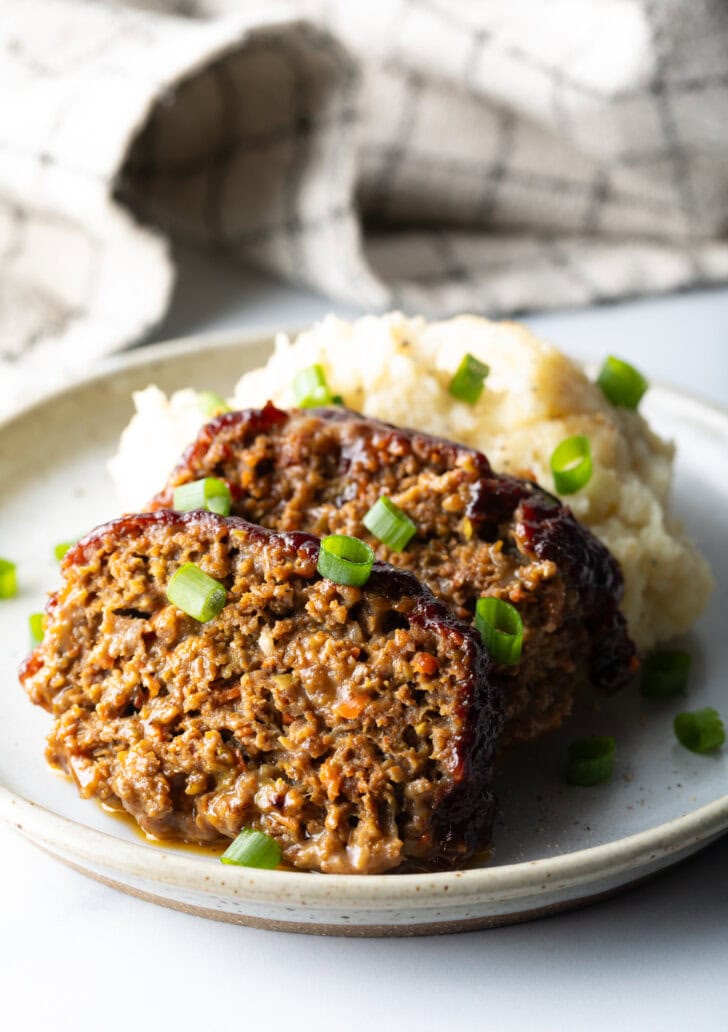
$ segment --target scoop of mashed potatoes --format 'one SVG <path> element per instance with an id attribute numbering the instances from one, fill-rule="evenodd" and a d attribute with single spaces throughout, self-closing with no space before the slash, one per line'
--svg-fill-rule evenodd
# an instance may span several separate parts
<path id="1" fill-rule="evenodd" d="M 674 447 L 654 434 L 638 412 L 615 408 L 572 360 L 519 325 L 466 316 L 435 324 L 395 313 L 384 317 L 366 317 L 349 324 L 331 316 L 293 341 L 280 334 L 267 365 L 243 375 L 230 402 L 235 408 L 260 407 L 268 398 L 284 408 L 296 404 L 291 385 L 296 371 L 318 362 L 333 393 L 342 395 L 346 405 L 365 414 L 460 441 L 484 452 L 496 470 L 530 477 L 554 491 L 549 459 L 558 442 L 577 433 L 590 438 L 594 470 L 588 485 L 566 499 L 576 515 L 604 541 L 622 565 L 625 581 L 623 608 L 634 641 L 643 650 L 685 631 L 705 608 L 713 583 L 707 564 L 668 509 Z M 179 392 L 168 400 L 154 387 L 136 395 L 137 413 L 125 431 L 111 471 L 126 507 L 138 507 L 162 485 L 173 463 L 203 421 L 192 391 Z M 485 389 L 475 406 L 454 400 L 447 387 L 465 352 L 490 366 Z M 157 439 L 157 454 L 149 456 L 148 441 Z"/>

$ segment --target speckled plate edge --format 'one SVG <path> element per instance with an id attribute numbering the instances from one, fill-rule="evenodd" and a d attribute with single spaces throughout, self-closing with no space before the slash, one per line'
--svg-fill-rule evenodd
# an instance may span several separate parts
<path id="1" fill-rule="evenodd" d="M 424 875 L 370 876 L 320 876 L 294 872 L 236 870 L 202 862 L 198 857 L 124 840 L 70 820 L 0 785 L 0 817 L 43 849 L 86 874 L 122 890 L 164 905 L 214 918 L 273 929 L 347 935 L 411 935 L 489 927 L 541 916 L 607 897 L 619 889 L 638 882 L 703 847 L 728 829 L 728 794 L 675 819 L 630 836 L 559 856 L 497 867 Z M 264 346 L 279 332 L 262 329 L 253 332 L 204 335 L 161 343 L 107 359 L 90 374 L 75 376 L 58 389 L 49 391 L 0 420 L 0 430 L 55 398 L 135 367 L 150 367 L 205 350 Z M 714 417 L 722 433 L 728 434 L 728 413 L 704 399 L 668 390 L 672 401 Z"/>
<path id="2" fill-rule="evenodd" d="M 238 875 L 235 896 L 263 902 L 340 907 L 343 894 L 349 908 L 422 902 L 422 892 L 449 892 L 449 904 L 466 903 L 485 897 L 501 900 L 522 900 L 547 882 L 550 890 L 586 885 L 594 879 L 619 875 L 700 846 L 728 829 L 728 795 L 681 817 L 636 834 L 598 846 L 555 857 L 502 866 L 432 874 L 356 876 L 351 875 L 319 876 L 296 872 L 239 870 L 204 863 L 205 891 L 223 892 Z M 198 856 L 124 840 L 65 818 L 0 786 L 0 817 L 46 848 L 73 855 L 80 861 L 99 862 L 144 879 L 150 875 L 150 859 L 161 858 L 160 870 L 153 873 L 161 883 L 197 891 L 203 866 Z"/>

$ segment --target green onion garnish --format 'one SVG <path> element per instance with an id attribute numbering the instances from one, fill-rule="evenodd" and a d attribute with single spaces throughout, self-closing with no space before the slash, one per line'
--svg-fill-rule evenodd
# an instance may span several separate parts
<path id="1" fill-rule="evenodd" d="M 366 543 L 357 538 L 344 535 L 330 535 L 321 540 L 317 569 L 320 575 L 339 584 L 358 586 L 365 584 L 369 578 L 374 560 L 374 552 Z"/>
<path id="2" fill-rule="evenodd" d="M 569 745 L 568 754 L 567 780 L 569 784 L 586 787 L 598 784 L 609 780 L 612 775 L 616 748 L 615 739 L 611 736 L 595 736 L 576 740 Z"/>
<path id="3" fill-rule="evenodd" d="M 460 363 L 448 387 L 449 393 L 457 399 L 472 405 L 477 402 L 483 390 L 484 382 L 490 371 L 489 366 L 475 358 L 472 354 L 466 353 Z"/>
<path id="4" fill-rule="evenodd" d="M 397 552 L 403 550 L 416 532 L 417 528 L 415 523 L 397 506 L 387 497 L 382 495 L 368 511 L 362 521 L 364 526 L 379 540 L 392 550 Z"/>
<path id="5" fill-rule="evenodd" d="M 9 560 L 0 558 L 0 599 L 8 599 L 14 597 L 17 593 L 17 585 L 16 564 Z"/>
<path id="6" fill-rule="evenodd" d="M 517 663 L 521 656 L 523 640 L 523 624 L 519 611 L 510 603 L 499 598 L 481 597 L 476 604 L 474 623 L 491 657 L 497 662 L 510 665 Z"/>
<path id="7" fill-rule="evenodd" d="M 669 698 L 685 690 L 692 661 L 691 656 L 688 652 L 681 650 L 664 650 L 650 654 L 644 661 L 642 669 L 641 691 L 644 696 L 655 698 Z"/>
<path id="8" fill-rule="evenodd" d="M 178 511 L 207 510 L 225 516 L 230 514 L 232 501 L 230 489 L 224 481 L 212 476 L 202 479 L 182 484 L 174 489 L 173 504 L 174 509 Z"/>
<path id="9" fill-rule="evenodd" d="M 207 622 L 219 614 L 225 606 L 227 595 L 224 585 L 215 580 L 193 563 L 186 563 L 178 569 L 169 581 L 166 592 L 168 600 L 188 615 L 201 622 Z"/>
<path id="10" fill-rule="evenodd" d="M 588 483 L 592 474 L 592 462 L 589 438 L 581 435 L 577 435 L 564 439 L 553 451 L 550 462 L 556 490 L 561 494 L 573 494 Z"/>
<path id="11" fill-rule="evenodd" d="M 34 648 L 42 642 L 44 634 L 44 613 L 39 612 L 29 615 L 30 638 L 31 648 Z"/>
<path id="12" fill-rule="evenodd" d="M 597 378 L 597 383 L 606 397 L 614 405 L 632 409 L 636 409 L 642 397 L 648 388 L 648 382 L 642 374 L 630 364 L 613 356 L 608 356 L 605 361 Z"/>
<path id="13" fill-rule="evenodd" d="M 307 408 L 330 405 L 334 403 L 333 396 L 327 383 L 323 367 L 319 364 L 314 364 L 299 371 L 294 378 L 293 385 L 294 396 L 297 406 L 301 408 Z"/>
<path id="14" fill-rule="evenodd" d="M 230 411 L 230 407 L 220 395 L 212 391 L 202 391 L 198 393 L 197 401 L 198 407 L 203 416 L 209 418 L 213 418 L 217 416 Z"/>
<path id="15" fill-rule="evenodd" d="M 270 836 L 262 832 L 251 829 L 243 829 L 220 857 L 221 862 L 227 864 L 262 869 L 274 869 L 281 862 L 281 851 L 277 842 Z"/>
<path id="16" fill-rule="evenodd" d="M 686 748 L 696 753 L 704 754 L 712 751 L 722 746 L 725 741 L 725 731 L 723 723 L 717 711 L 711 707 L 707 707 L 700 710 L 680 713 L 674 719 L 674 731 L 681 744 Z"/>
<path id="17" fill-rule="evenodd" d="M 344 406 L 344 399 L 342 395 L 338 394 L 334 394 L 331 398 L 331 402 L 333 405 L 337 405 Z"/>
<path id="18" fill-rule="evenodd" d="M 78 539 L 59 543 L 54 546 L 54 555 L 57 561 L 61 561 L 69 550 L 76 544 Z"/>

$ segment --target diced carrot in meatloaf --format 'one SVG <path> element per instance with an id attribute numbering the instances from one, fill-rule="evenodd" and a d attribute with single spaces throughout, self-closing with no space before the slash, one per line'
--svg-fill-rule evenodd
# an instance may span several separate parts
<path id="1" fill-rule="evenodd" d="M 516 606 L 524 623 L 523 652 L 517 666 L 500 665 L 493 674 L 503 693 L 506 721 L 503 744 L 533 739 L 559 726 L 571 710 L 576 695 L 591 682 L 596 688 L 612 692 L 626 683 L 635 666 L 635 651 L 619 608 L 623 588 L 621 571 L 611 554 L 560 502 L 529 481 L 494 473 L 484 455 L 464 446 L 366 418 L 343 408 L 284 412 L 269 404 L 264 409 L 227 413 L 205 427 L 151 507 L 172 507 L 175 486 L 210 475 L 227 481 L 233 495 L 233 514 L 279 531 L 304 530 L 321 536 L 339 532 L 367 540 L 381 559 L 412 572 L 462 618 L 471 621 L 479 596 L 495 596 Z M 363 523 L 367 511 L 384 493 L 416 523 L 417 532 L 403 552 L 393 552 L 371 535 Z"/>
<path id="2" fill-rule="evenodd" d="M 474 629 L 462 623 L 410 574 L 377 561 L 365 587 L 342 586 L 317 574 L 319 540 L 307 534 L 274 532 L 209 513 L 178 514 L 167 511 L 122 518 L 98 528 L 73 548 L 63 560 L 64 585 L 48 604 L 44 640 L 26 662 L 21 677 L 30 698 L 55 716 L 47 758 L 73 776 L 82 794 L 129 812 L 149 835 L 195 842 L 225 842 L 245 827 L 261 829 L 277 839 L 285 862 L 299 869 L 343 873 L 442 868 L 458 864 L 488 843 L 494 807 L 490 786 L 493 753 L 502 722 L 485 652 Z M 169 601 L 166 591 L 173 573 L 192 562 L 225 587 L 225 605 L 217 616 L 202 624 Z"/>

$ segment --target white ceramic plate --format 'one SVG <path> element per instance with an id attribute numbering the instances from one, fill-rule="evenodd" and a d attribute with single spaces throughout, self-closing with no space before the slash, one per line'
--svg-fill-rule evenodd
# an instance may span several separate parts
<path id="1" fill-rule="evenodd" d="M 676 744 L 670 724 L 676 710 L 712 704 L 728 717 L 725 671 L 728 667 L 726 521 L 728 506 L 728 415 L 673 391 L 653 387 L 643 403 L 656 430 L 678 440 L 675 505 L 713 566 L 718 586 L 710 608 L 687 642 L 695 658 L 688 700 L 650 704 L 634 688 L 571 721 L 566 729 L 524 752 L 515 753 L 499 777 L 500 817 L 496 831 L 494 856 L 487 866 L 455 873 L 358 877 L 244 870 L 222 866 L 210 855 L 147 845 L 128 824 L 103 813 L 93 802 L 80 800 L 71 784 L 49 772 L 43 760 L 44 737 L 51 718 L 26 700 L 15 675 L 28 643 L 27 615 L 42 608 L 45 593 L 59 582 L 51 547 L 118 513 L 104 467 L 131 412 L 130 392 L 153 382 L 166 390 L 192 385 L 229 393 L 240 373 L 264 361 L 271 349 L 271 337 L 240 340 L 198 339 L 146 349 L 110 363 L 102 373 L 40 403 L 0 427 L 0 554 L 17 560 L 22 589 L 16 600 L 0 602 L 0 628 L 3 707 L 0 722 L 0 814 L 48 852 L 111 885 L 170 906 L 222 919 L 282 929 L 343 934 L 418 934 L 469 929 L 523 920 L 598 899 L 682 859 L 728 829 L 728 749 L 708 758 L 694 755 Z M 612 783 L 592 789 L 569 788 L 563 782 L 563 760 L 568 740 L 593 731 L 617 735 L 618 763 Z"/>

